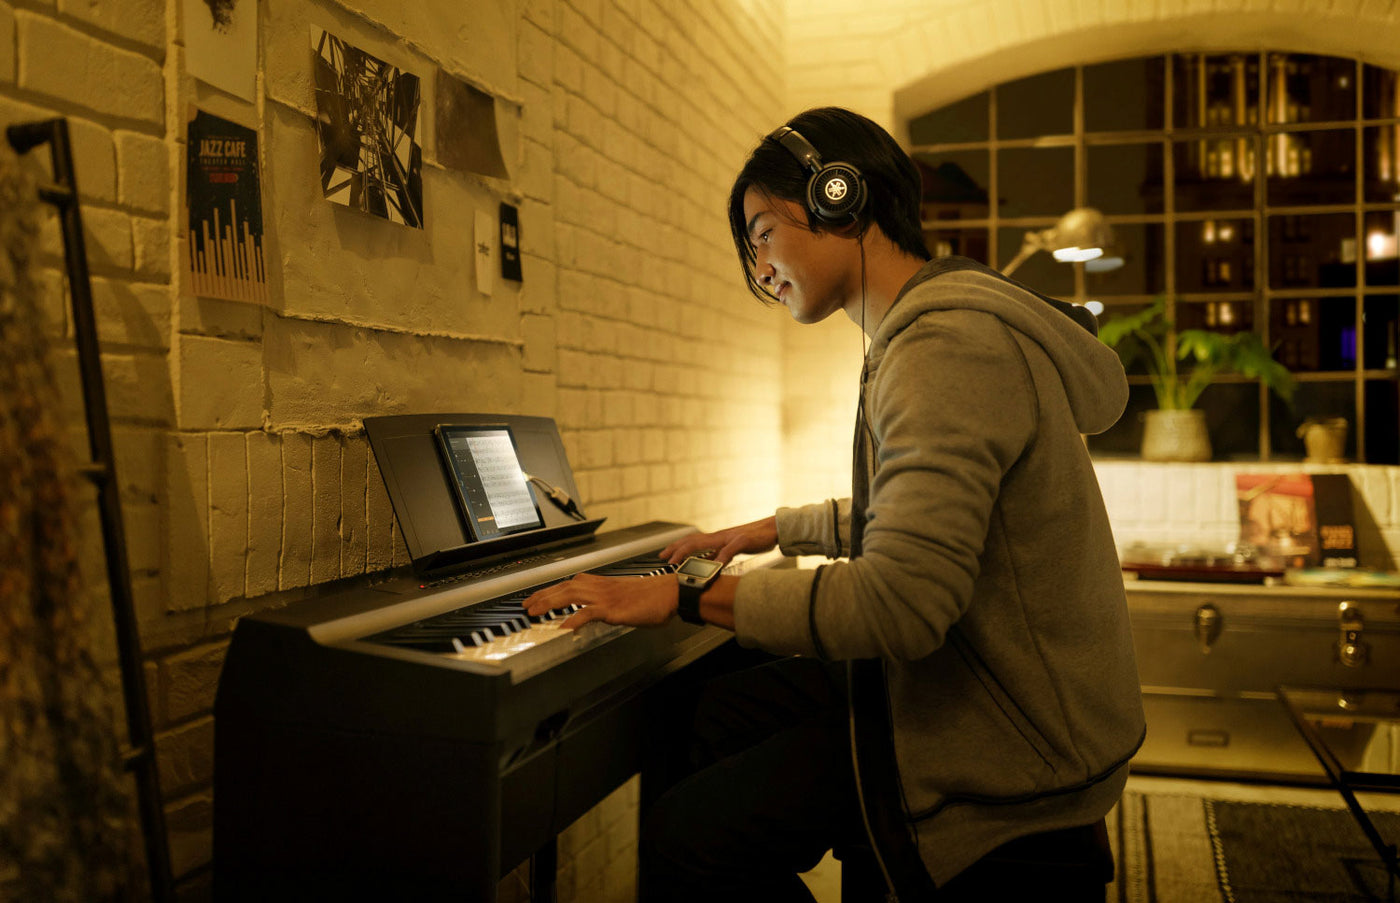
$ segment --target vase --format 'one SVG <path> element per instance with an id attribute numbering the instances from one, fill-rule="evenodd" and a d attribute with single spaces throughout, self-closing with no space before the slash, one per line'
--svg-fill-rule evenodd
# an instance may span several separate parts
<path id="1" fill-rule="evenodd" d="M 1349 423 L 1346 418 L 1337 417 L 1319 420 L 1309 419 L 1297 430 L 1297 435 L 1303 439 L 1307 453 L 1305 461 L 1309 463 L 1339 463 L 1343 461 Z"/>
<path id="2" fill-rule="evenodd" d="M 1188 410 L 1151 410 L 1144 413 L 1144 425 L 1141 454 L 1143 460 L 1162 461 L 1208 461 L 1212 452 L 1203 411 L 1188 408 Z"/>

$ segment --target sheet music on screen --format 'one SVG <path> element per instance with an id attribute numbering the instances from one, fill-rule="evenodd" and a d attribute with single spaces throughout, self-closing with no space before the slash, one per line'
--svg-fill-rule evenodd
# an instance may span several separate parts
<path id="1" fill-rule="evenodd" d="M 441 426 L 438 432 L 446 460 L 455 477 L 458 497 L 476 540 L 543 526 L 543 520 L 520 464 L 513 438 L 506 427 L 488 428 Z"/>
<path id="2" fill-rule="evenodd" d="M 536 524 L 539 517 L 509 434 L 502 433 L 467 438 L 471 455 L 477 467 L 489 506 L 498 527 L 504 530 L 524 525 Z"/>

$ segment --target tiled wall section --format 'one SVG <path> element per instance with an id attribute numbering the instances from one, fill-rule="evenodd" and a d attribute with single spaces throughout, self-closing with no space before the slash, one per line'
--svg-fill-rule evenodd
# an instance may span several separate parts
<path id="1" fill-rule="evenodd" d="M 1367 465 L 1325 466 L 1294 463 L 1268 464 L 1213 464 L 1152 463 L 1127 460 L 1100 460 L 1095 465 L 1120 552 L 1133 542 L 1197 544 L 1217 549 L 1239 538 L 1239 513 L 1234 481 L 1237 473 L 1348 473 L 1351 479 L 1361 566 L 1393 568 L 1400 551 L 1400 467 Z"/>

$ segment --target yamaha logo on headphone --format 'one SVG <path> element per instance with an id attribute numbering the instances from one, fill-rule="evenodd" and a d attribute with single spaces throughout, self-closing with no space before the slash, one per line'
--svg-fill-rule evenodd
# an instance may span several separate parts
<path id="1" fill-rule="evenodd" d="M 781 145 L 799 161 L 803 168 L 811 172 L 806 188 L 806 208 L 821 222 L 844 225 L 857 222 L 867 200 L 867 191 L 862 174 L 856 166 L 841 162 L 823 163 L 820 153 L 799 133 L 785 125 L 766 137 Z"/>

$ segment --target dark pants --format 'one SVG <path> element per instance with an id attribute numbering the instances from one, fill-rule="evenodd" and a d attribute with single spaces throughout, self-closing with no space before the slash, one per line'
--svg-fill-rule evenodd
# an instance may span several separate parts
<path id="1" fill-rule="evenodd" d="M 696 901 L 731 903 L 813 900 L 797 873 L 813 868 L 830 847 L 862 832 L 850 754 L 843 667 L 806 659 L 781 659 L 738 651 L 730 661 L 735 667 L 702 683 L 678 710 L 678 718 L 692 721 L 676 780 L 644 811 L 640 847 L 642 900 L 650 903 Z"/>

